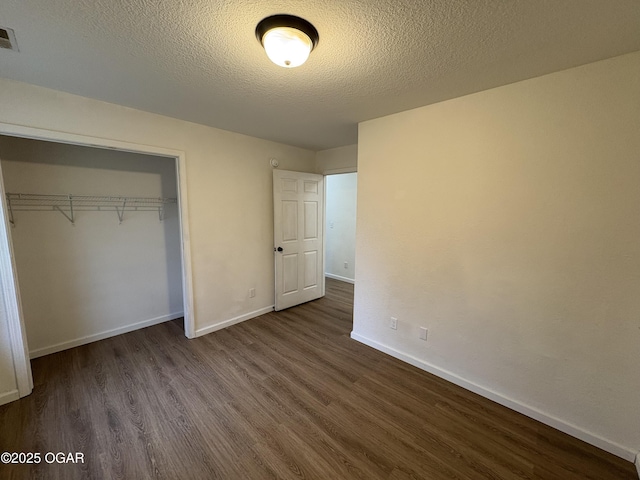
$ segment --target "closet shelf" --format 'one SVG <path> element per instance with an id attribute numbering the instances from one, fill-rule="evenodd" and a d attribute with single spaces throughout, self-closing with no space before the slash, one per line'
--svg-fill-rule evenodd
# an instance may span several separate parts
<path id="1" fill-rule="evenodd" d="M 157 211 L 161 222 L 164 218 L 165 205 L 178 203 L 176 198 L 134 197 L 130 196 L 102 196 L 59 194 L 41 194 L 7 193 L 6 198 L 10 222 L 15 226 L 14 211 L 46 211 L 50 210 L 59 212 L 74 225 L 76 211 L 116 211 L 120 224 L 124 220 L 124 211 Z"/>

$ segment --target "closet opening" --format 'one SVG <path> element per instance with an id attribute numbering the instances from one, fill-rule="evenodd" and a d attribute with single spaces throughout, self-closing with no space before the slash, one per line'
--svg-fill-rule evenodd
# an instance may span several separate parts
<path id="1" fill-rule="evenodd" d="M 0 163 L 4 214 L 8 234 L 4 240 L 13 251 L 13 264 L 3 265 L 2 278 L 17 277 L 15 296 L 19 300 L 14 307 L 5 300 L 5 309 L 14 310 L 9 316 L 10 337 L 17 377 L 30 377 L 30 369 L 21 367 L 21 352 L 25 363 L 34 358 L 166 321 L 184 318 L 185 336 L 194 338 L 194 322 L 192 315 L 191 272 L 184 172 L 184 156 L 182 152 L 87 137 L 16 127 L 17 132 L 0 131 Z M 26 388 L 20 388 L 20 396 L 27 394 Z"/>

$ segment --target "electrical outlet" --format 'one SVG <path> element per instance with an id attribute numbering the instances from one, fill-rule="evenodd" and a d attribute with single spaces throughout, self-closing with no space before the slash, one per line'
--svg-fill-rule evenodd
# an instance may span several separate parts
<path id="1" fill-rule="evenodd" d="M 391 316 L 389 326 L 392 329 L 397 330 L 397 322 L 398 322 L 397 318 Z"/>
<path id="2" fill-rule="evenodd" d="M 428 329 L 424 327 L 420 327 L 420 339 L 426 341 L 427 339 Z"/>
<path id="3" fill-rule="evenodd" d="M 348 262 L 345 261 L 344 264 L 344 268 L 347 269 L 348 269 Z"/>
<path id="4" fill-rule="evenodd" d="M 256 288 L 253 288 L 249 289 L 249 297 L 251 298 L 255 297 L 256 294 L 255 289 Z"/>

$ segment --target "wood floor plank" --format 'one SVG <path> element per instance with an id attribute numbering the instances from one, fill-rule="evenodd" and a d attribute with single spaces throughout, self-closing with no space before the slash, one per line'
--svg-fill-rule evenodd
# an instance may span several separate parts
<path id="1" fill-rule="evenodd" d="M 82 464 L 0 465 L 0 479 L 244 479 L 475 480 L 479 479 L 594 480 L 638 480 L 632 464 L 350 339 L 354 285 L 327 279 L 326 297 L 280 312 L 274 312 L 196 339 L 186 340 L 180 319 L 33 360 L 34 394 L 0 408 L 0 451 L 33 452 L 82 452 L 87 460 Z"/>

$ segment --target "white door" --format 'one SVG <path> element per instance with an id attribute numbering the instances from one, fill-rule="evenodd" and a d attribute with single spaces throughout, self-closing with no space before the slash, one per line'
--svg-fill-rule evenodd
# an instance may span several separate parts
<path id="1" fill-rule="evenodd" d="M 0 312 L 4 312 L 4 318 L 0 316 L 0 328 L 7 328 L 11 350 L 11 354 L 2 356 L 5 358 L 0 360 L 0 368 L 8 372 L 14 369 L 17 391 L 0 392 L 0 405 L 30 394 L 33 388 L 33 381 L 25 328 L 13 250 L 8 212 L 5 200 L 4 180 L 0 169 Z"/>
<path id="2" fill-rule="evenodd" d="M 322 297 L 324 293 L 323 232 L 324 213 L 324 177 L 320 175 L 279 170 L 274 170 L 274 230 L 275 280 L 275 310 L 277 311 Z"/>

